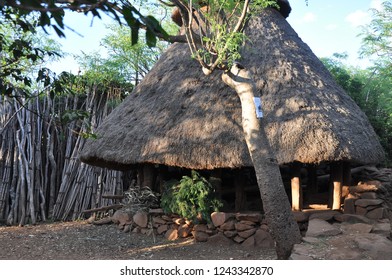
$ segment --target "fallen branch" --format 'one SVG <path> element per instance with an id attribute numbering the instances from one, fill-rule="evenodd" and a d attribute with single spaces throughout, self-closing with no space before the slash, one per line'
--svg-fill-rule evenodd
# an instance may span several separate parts
<path id="1" fill-rule="evenodd" d="M 104 194 L 103 193 L 102 198 L 111 199 L 123 199 L 124 197 L 124 195 L 114 195 L 108 194 Z"/>
<path id="2" fill-rule="evenodd" d="M 115 204 L 113 205 L 112 205 L 96 208 L 85 210 L 81 212 L 84 213 L 92 213 L 97 212 L 110 210 L 115 209 L 115 210 L 120 209 L 124 206 L 121 204 Z"/>

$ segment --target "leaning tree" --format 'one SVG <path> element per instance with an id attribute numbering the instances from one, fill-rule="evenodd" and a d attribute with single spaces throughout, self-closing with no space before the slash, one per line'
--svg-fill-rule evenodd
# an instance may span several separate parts
<path id="1" fill-rule="evenodd" d="M 279 9 L 278 3 L 288 4 L 288 0 L 203 0 L 199 1 L 185 0 L 158 0 L 163 4 L 175 7 L 175 12 L 181 27 L 181 34 L 176 36 L 169 36 L 154 17 L 141 14 L 132 1 L 121 0 L 117 1 L 105 0 L 78 0 L 47 1 L 43 0 L 27 1 L 4 0 L 5 5 L 0 7 L 3 15 L 9 16 L 9 11 L 3 7 L 9 7 L 21 14 L 27 14 L 33 12 L 39 12 L 39 24 L 43 27 L 52 26 L 59 36 L 63 36 L 65 10 L 78 11 L 89 13 L 99 17 L 99 10 L 110 14 L 119 22 L 126 22 L 131 28 L 132 43 L 137 43 L 140 29 L 146 29 L 146 43 L 152 46 L 156 44 L 157 39 L 161 39 L 171 42 L 182 42 L 188 44 L 193 57 L 199 62 L 204 73 L 208 75 L 214 71 L 222 71 L 222 81 L 233 89 L 240 98 L 242 109 L 242 125 L 246 142 L 254 167 L 266 217 L 276 244 L 277 255 L 279 259 L 285 259 L 289 257 L 295 243 L 299 243 L 301 238 L 298 226 L 294 219 L 281 177 L 278 163 L 271 148 L 264 132 L 262 114 L 256 92 L 255 79 L 257 79 L 246 66 L 240 64 L 242 46 L 247 43 L 243 32 L 248 20 L 256 13 L 269 6 L 274 6 Z"/>
<path id="2" fill-rule="evenodd" d="M 199 62 L 204 73 L 208 75 L 215 71 L 222 71 L 222 81 L 233 89 L 237 94 L 241 102 L 242 114 L 242 124 L 245 140 L 253 163 L 267 221 L 276 244 L 277 255 L 279 259 L 288 258 L 295 243 L 299 243 L 301 238 L 298 226 L 294 219 L 281 177 L 278 163 L 270 146 L 264 130 L 260 100 L 256 92 L 255 75 L 246 66 L 240 64 L 241 52 L 241 47 L 245 44 L 247 39 L 243 32 L 248 20 L 256 13 L 269 6 L 277 6 L 277 1 L 261 0 L 252 1 L 248 0 L 243 1 L 235 0 L 213 0 L 202 2 L 196 2 L 184 0 L 169 0 L 176 7 L 173 13 L 173 19 L 181 25 L 181 29 L 186 38 L 193 57 Z"/>

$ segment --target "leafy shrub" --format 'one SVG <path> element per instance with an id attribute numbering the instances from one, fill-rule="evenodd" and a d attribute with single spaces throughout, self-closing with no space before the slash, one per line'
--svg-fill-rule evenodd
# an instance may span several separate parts
<path id="1" fill-rule="evenodd" d="M 199 222 L 200 218 L 206 221 L 210 221 L 210 214 L 214 211 L 218 211 L 222 204 L 218 199 L 214 198 L 213 194 L 214 190 L 210 182 L 195 171 L 192 171 L 191 176 L 183 176 L 180 181 L 172 180 L 165 183 L 165 190 L 161 198 L 161 207 L 164 209 L 165 213 L 175 213 L 194 222 Z"/>

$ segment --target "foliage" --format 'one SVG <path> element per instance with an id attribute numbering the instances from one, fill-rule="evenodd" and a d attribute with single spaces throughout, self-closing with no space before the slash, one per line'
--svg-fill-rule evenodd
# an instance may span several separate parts
<path id="1" fill-rule="evenodd" d="M 19 15 L 27 15 L 36 14 L 38 17 L 38 25 L 45 29 L 51 26 L 60 37 L 64 37 L 64 30 L 66 27 L 63 20 L 67 11 L 82 12 L 85 14 L 91 14 L 95 17 L 101 18 L 100 11 L 112 17 L 119 23 L 125 23 L 132 29 L 132 43 L 138 42 L 139 29 L 146 29 L 146 38 L 147 42 L 150 46 L 154 46 L 154 42 L 156 42 L 156 37 L 165 38 L 169 36 L 162 27 L 159 21 L 154 16 L 145 16 L 140 13 L 138 8 L 134 3 L 138 1 L 131 1 L 124 0 L 116 1 L 106 0 L 108 1 L 96 0 L 60 1 L 36 0 L 2 0 L 0 13 L 4 13 L 5 9 L 12 8 Z M 22 20 L 19 24 L 25 25 L 29 22 Z"/>
<path id="2" fill-rule="evenodd" d="M 204 220 L 209 221 L 211 212 L 216 211 L 222 206 L 222 203 L 217 199 L 212 196 L 214 191 L 210 182 L 195 171 L 192 171 L 191 177 L 185 175 L 180 181 L 174 180 L 166 182 L 166 187 L 165 191 L 162 195 L 161 201 L 161 205 L 165 212 L 178 214 L 183 217 L 197 222 L 200 217 Z"/>
<path id="3" fill-rule="evenodd" d="M 102 39 L 101 44 L 107 51 L 106 57 L 97 52 L 88 54 L 84 53 L 76 57 L 84 76 L 88 77 L 89 81 L 97 85 L 103 86 L 107 86 L 113 83 L 126 87 L 131 91 L 149 71 L 155 63 L 164 49 L 165 49 L 168 43 L 158 42 L 155 47 L 149 47 L 143 38 L 139 39 L 138 43 L 132 45 L 130 33 L 129 29 L 125 27 L 116 25 L 108 25 L 109 33 Z"/>
<path id="4" fill-rule="evenodd" d="M 277 6 L 276 0 L 263 0 L 251 1 L 247 0 L 243 1 L 239 0 L 212 0 L 207 3 L 202 1 L 195 2 L 184 0 L 171 0 L 171 2 L 179 9 L 188 43 L 192 52 L 192 56 L 199 62 L 207 74 L 212 72 L 215 68 L 224 69 L 229 69 L 240 56 L 239 50 L 242 44 L 245 42 L 246 38 L 242 31 L 248 18 L 253 12 L 257 12 L 269 6 Z"/>
<path id="5" fill-rule="evenodd" d="M 61 52 L 58 45 L 54 41 L 47 38 L 40 32 L 36 31 L 37 22 L 36 18 L 31 16 L 15 14 L 15 10 L 8 8 L 2 8 L 0 15 L 0 95 L 13 95 L 16 90 L 27 88 L 34 86 L 34 78 L 32 74 L 37 72 L 42 63 L 48 60 L 59 56 Z M 36 81 L 42 81 L 45 79 L 44 75 L 38 75 Z"/>
<path id="6" fill-rule="evenodd" d="M 392 160 L 392 79 L 380 74 L 374 66 L 367 69 L 360 69 L 347 66 L 344 61 L 348 57 L 343 54 L 335 54 L 333 58 L 323 58 L 321 59 L 336 80 L 342 87 L 354 100 L 366 115 L 379 137 L 382 145 L 388 156 L 387 164 L 391 164 Z"/>
<path id="7" fill-rule="evenodd" d="M 361 34 L 362 40 L 361 55 L 364 57 L 368 57 L 372 58 L 376 65 L 383 70 L 388 70 L 390 75 L 392 68 L 392 2 L 388 1 L 382 2 L 382 9 L 379 10 L 375 9 L 371 9 L 372 14 L 372 21 L 368 25 L 364 26 Z"/>

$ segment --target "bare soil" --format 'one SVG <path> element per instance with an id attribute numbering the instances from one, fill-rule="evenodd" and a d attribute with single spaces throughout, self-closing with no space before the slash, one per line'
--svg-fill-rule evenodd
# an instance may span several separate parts
<path id="1" fill-rule="evenodd" d="M 125 233 L 113 224 L 95 225 L 89 224 L 85 221 L 77 221 L 73 222 L 49 223 L 31 226 L 17 227 L 0 226 L 0 260 L 119 260 L 123 259 L 134 260 L 231 260 L 271 260 L 276 259 L 275 251 L 270 249 L 249 248 L 233 243 L 229 244 L 225 242 L 195 242 L 192 238 L 180 239 L 171 242 L 160 236 L 149 236 L 138 233 Z M 354 234 L 349 232 L 325 238 L 311 238 L 296 246 L 293 252 L 293 259 L 352 259 L 356 260 L 371 259 L 392 259 L 392 241 L 385 238 L 390 230 L 386 222 L 376 225 L 385 228 L 378 233 Z"/>
<path id="2" fill-rule="evenodd" d="M 5 260 L 102 260 L 136 259 L 140 260 L 161 259 L 178 260 L 195 259 L 200 260 L 207 259 L 276 259 L 274 250 L 249 249 L 236 244 L 228 245 L 196 242 L 191 238 L 169 241 L 161 236 L 148 236 L 138 233 L 125 233 L 119 230 L 116 225 L 112 224 L 98 226 L 89 224 L 84 221 L 73 222 L 51 223 L 20 227 L 12 227 L 0 226 L 0 259 Z"/>

